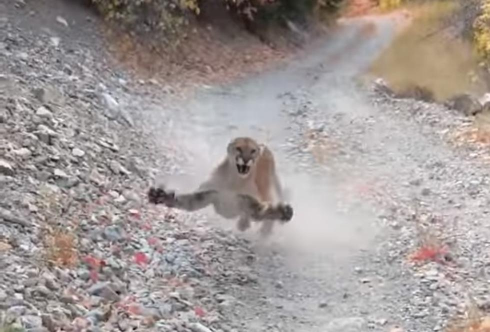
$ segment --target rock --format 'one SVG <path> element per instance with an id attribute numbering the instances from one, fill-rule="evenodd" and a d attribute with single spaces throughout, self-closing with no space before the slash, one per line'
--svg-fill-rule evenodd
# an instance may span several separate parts
<path id="1" fill-rule="evenodd" d="M 70 177 L 66 174 L 67 173 L 59 169 L 55 169 L 54 168 L 53 173 L 56 178 L 62 179 L 66 179 Z"/>
<path id="2" fill-rule="evenodd" d="M 320 302 L 319 304 L 319 308 L 327 308 L 328 306 L 328 302 Z"/>
<path id="3" fill-rule="evenodd" d="M 23 0 L 16 0 L 15 3 L 15 7 L 18 8 L 25 8 L 26 4 L 27 3 Z"/>
<path id="4" fill-rule="evenodd" d="M 69 27 L 69 25 L 67 21 L 63 17 L 59 16 L 57 16 L 56 19 L 57 22 L 65 26 L 65 27 Z"/>
<path id="5" fill-rule="evenodd" d="M 72 151 L 72 155 L 79 158 L 83 157 L 85 154 L 86 153 L 82 150 L 78 148 L 74 148 Z"/>
<path id="6" fill-rule="evenodd" d="M 104 229 L 104 237 L 108 240 L 112 242 L 120 241 L 120 240 L 124 239 L 125 235 L 126 235 L 123 229 L 120 227 L 116 225 L 112 225 L 107 227 Z"/>
<path id="7" fill-rule="evenodd" d="M 107 282 L 100 282 L 91 286 L 87 291 L 89 294 L 102 297 L 107 300 L 115 302 L 120 300 L 120 296 L 116 293 L 112 287 L 111 283 Z"/>
<path id="8" fill-rule="evenodd" d="M 48 331 L 53 332 L 57 331 L 57 324 L 53 316 L 49 314 L 43 314 L 41 317 L 43 326 L 47 328 Z"/>
<path id="9" fill-rule="evenodd" d="M 42 104 L 47 105 L 60 105 L 63 103 L 64 99 L 62 93 L 57 89 L 53 87 L 49 86 L 44 86 L 46 87 L 37 88 L 33 89 L 33 93 L 36 99 L 38 99 Z"/>
<path id="10" fill-rule="evenodd" d="M 57 283 L 56 278 L 54 275 L 48 272 L 44 272 L 41 278 L 44 284 L 48 289 L 52 291 L 56 291 L 60 289 L 60 285 Z"/>
<path id="11" fill-rule="evenodd" d="M 435 99 L 433 93 L 426 87 L 415 85 L 411 85 L 394 94 L 395 98 L 410 99 L 420 100 L 426 102 L 433 102 Z"/>
<path id="12" fill-rule="evenodd" d="M 0 302 L 4 302 L 8 299 L 8 295 L 6 291 L 1 289 L 0 290 Z"/>
<path id="13" fill-rule="evenodd" d="M 456 110 L 462 113 L 467 116 L 474 116 L 482 111 L 482 106 L 477 99 L 469 94 L 461 94 L 453 97 L 447 100 L 444 104 L 448 108 Z"/>
<path id="14" fill-rule="evenodd" d="M 38 116 L 41 118 L 46 119 L 51 119 L 53 116 L 52 112 L 47 109 L 46 107 L 42 106 L 37 109 L 36 114 Z"/>
<path id="15" fill-rule="evenodd" d="M 194 323 L 189 325 L 190 329 L 194 332 L 213 332 L 212 330 L 203 325 L 199 323 Z"/>
<path id="16" fill-rule="evenodd" d="M 127 124 L 134 127 L 134 122 L 132 118 L 119 104 L 109 93 L 103 92 L 101 95 L 101 100 L 105 108 L 104 114 L 108 119 L 113 120 L 117 120 L 122 119 Z"/>
<path id="17" fill-rule="evenodd" d="M 129 161 L 128 170 L 132 172 L 143 178 L 147 178 L 148 176 L 148 171 L 146 167 L 144 166 L 144 162 L 140 159 L 136 157 L 134 157 Z"/>
<path id="18" fill-rule="evenodd" d="M 32 295 L 37 297 L 44 298 L 51 298 L 53 297 L 53 293 L 45 286 L 41 285 L 38 285 L 32 289 Z"/>
<path id="19" fill-rule="evenodd" d="M 374 88 L 376 92 L 387 95 L 388 96 L 392 96 L 394 95 L 394 91 L 390 88 L 387 82 L 381 78 L 379 78 L 374 81 Z"/>
<path id="20" fill-rule="evenodd" d="M 52 45 L 56 48 L 59 46 L 60 42 L 60 38 L 58 37 L 51 37 L 50 40 Z"/>
<path id="21" fill-rule="evenodd" d="M 404 330 L 402 328 L 398 327 L 394 327 L 392 328 L 391 328 L 389 332 L 404 332 Z"/>
<path id="22" fill-rule="evenodd" d="M 359 332 L 367 330 L 367 324 L 366 320 L 361 317 L 350 317 L 346 318 L 337 318 L 329 322 L 322 330 L 326 332 Z"/>
<path id="23" fill-rule="evenodd" d="M 29 330 L 34 329 L 40 328 L 43 326 L 42 317 L 33 315 L 26 315 L 21 318 L 22 324 L 25 328 Z"/>
<path id="24" fill-rule="evenodd" d="M 21 148 L 17 150 L 15 150 L 14 149 L 13 154 L 21 158 L 27 158 L 31 156 L 32 154 L 31 150 L 30 150 L 27 148 Z"/>
<path id="25" fill-rule="evenodd" d="M 0 159 L 0 174 L 8 176 L 13 176 L 15 175 L 15 171 L 13 167 L 10 163 L 3 159 Z"/>
<path id="26" fill-rule="evenodd" d="M 20 225 L 25 227 L 30 226 L 30 222 L 15 215 L 6 209 L 0 208 L 0 222 L 3 220 L 5 222 Z"/>
<path id="27" fill-rule="evenodd" d="M 138 203 L 142 202 L 140 197 L 136 192 L 129 190 L 124 190 L 122 194 L 126 200 L 127 199 L 128 201 L 132 201 Z"/>
<path id="28" fill-rule="evenodd" d="M 490 102 L 485 102 L 487 103 L 481 104 L 483 105 L 482 108 L 481 113 L 488 114 L 490 113 Z"/>
<path id="29" fill-rule="evenodd" d="M 120 174 L 124 175 L 128 175 L 131 173 L 126 169 L 118 162 L 114 160 L 113 160 L 109 163 L 109 167 L 112 172 L 117 175 L 121 175 Z"/>
<path id="30" fill-rule="evenodd" d="M 7 309 L 6 314 L 9 318 L 13 318 L 16 319 L 23 315 L 27 312 L 27 308 L 24 306 L 18 305 L 14 305 L 16 306 L 11 306 L 11 307 Z"/>
<path id="31" fill-rule="evenodd" d="M 9 114 L 7 110 L 5 109 L 0 108 L 0 123 L 6 123 L 8 118 L 9 118 Z"/>
<path id="32" fill-rule="evenodd" d="M 215 295 L 215 298 L 221 306 L 228 306 L 234 303 L 235 302 L 235 298 L 232 296 L 224 294 L 219 294 Z"/>
<path id="33" fill-rule="evenodd" d="M 105 92 L 101 94 L 101 100 L 106 108 L 106 112 L 105 113 L 107 117 L 113 120 L 117 119 L 119 115 L 119 103 L 109 94 Z"/>
<path id="34" fill-rule="evenodd" d="M 55 132 L 48 127 L 42 124 L 38 126 L 37 131 L 36 133 L 35 133 L 39 140 L 46 144 L 50 145 L 54 145 L 54 141 L 57 136 L 56 132 Z"/>
<path id="35" fill-rule="evenodd" d="M 484 104 L 490 103 L 490 93 L 486 93 L 478 100 L 481 105 L 486 105 Z"/>

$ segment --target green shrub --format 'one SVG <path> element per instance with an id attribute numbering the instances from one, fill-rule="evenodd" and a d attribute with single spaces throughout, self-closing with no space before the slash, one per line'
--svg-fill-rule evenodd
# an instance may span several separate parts
<path id="1" fill-rule="evenodd" d="M 107 19 L 123 23 L 127 27 L 136 32 L 163 31 L 167 34 L 178 34 L 183 26 L 195 15 L 199 15 L 201 7 L 205 1 L 222 1 L 232 15 L 246 22 L 246 24 L 260 26 L 264 23 L 274 24 L 287 19 L 306 22 L 309 17 L 322 13 L 332 13 L 337 12 L 344 0 L 90 0 L 98 11 Z"/>
<path id="2" fill-rule="evenodd" d="M 164 31 L 168 33 L 177 33 L 180 27 L 187 22 L 187 17 L 191 14 L 199 14 L 198 0 L 91 0 L 97 9 L 105 18 L 123 23 L 126 26 L 142 32 L 155 31 L 155 30 Z"/>

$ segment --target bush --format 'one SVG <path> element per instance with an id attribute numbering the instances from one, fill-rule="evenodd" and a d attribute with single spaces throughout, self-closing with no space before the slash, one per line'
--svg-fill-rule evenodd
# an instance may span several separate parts
<path id="1" fill-rule="evenodd" d="M 186 24 L 188 15 L 193 14 L 199 14 L 199 9 L 198 0 L 91 0 L 97 9 L 105 18 L 123 23 L 126 26 L 141 32 L 156 31 L 154 30 L 164 31 L 168 33 L 177 33 L 182 25 Z"/>
<path id="2" fill-rule="evenodd" d="M 474 32 L 475 46 L 479 55 L 486 59 L 490 59 L 490 0 L 482 0 L 481 9 L 481 13 L 476 19 L 474 25 Z"/>
<path id="3" fill-rule="evenodd" d="M 192 16 L 199 14 L 204 1 L 222 1 L 232 15 L 242 20 L 248 25 L 261 25 L 261 23 L 276 23 L 288 19 L 305 22 L 309 17 L 320 14 L 337 12 L 344 0 L 90 0 L 101 14 L 108 19 L 121 22 L 127 27 L 136 32 L 163 31 L 167 34 L 178 34 L 183 26 L 187 23 Z"/>

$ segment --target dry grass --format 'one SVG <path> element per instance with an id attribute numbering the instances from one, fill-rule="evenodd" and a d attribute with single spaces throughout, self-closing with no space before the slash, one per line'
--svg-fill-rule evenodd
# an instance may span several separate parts
<path id="1" fill-rule="evenodd" d="M 448 332 L 490 332 L 490 317 L 485 317 L 480 319 L 475 322 L 468 320 L 468 322 L 464 322 L 461 327 L 452 328 L 448 329 Z"/>
<path id="2" fill-rule="evenodd" d="M 46 235 L 44 240 L 46 249 L 45 256 L 46 260 L 50 263 L 60 267 L 73 267 L 77 265 L 78 261 L 77 240 L 74 234 L 69 232 L 66 230 L 57 229 L 50 232 Z"/>
<path id="3" fill-rule="evenodd" d="M 480 128 L 476 127 L 467 128 L 463 129 L 455 134 L 454 134 L 453 138 L 454 142 L 458 145 L 465 144 L 475 144 L 475 143 L 479 144 L 486 145 L 490 144 L 490 131 Z"/>
<path id="4" fill-rule="evenodd" d="M 451 1 L 442 1 L 440 2 L 433 2 L 408 8 L 414 17 L 411 25 L 403 29 L 392 44 L 388 47 L 374 63 L 370 69 L 370 73 L 387 80 L 394 89 L 399 92 L 412 85 L 424 86 L 433 91 L 437 100 L 442 100 L 462 91 L 470 91 L 483 92 L 483 83 L 476 81 L 474 73 L 478 72 L 478 59 L 470 43 L 452 37 L 442 29 L 442 20 L 450 14 L 457 8 L 455 3 Z"/>
<path id="5" fill-rule="evenodd" d="M 490 317 L 480 310 L 476 302 L 473 298 L 469 297 L 467 303 L 465 312 L 463 317 L 456 319 L 451 322 L 449 326 L 446 330 L 448 332 L 490 332 Z"/>
<path id="6" fill-rule="evenodd" d="M 421 217 L 417 216 L 415 218 L 415 225 L 417 234 L 418 244 L 417 248 L 412 252 L 409 256 L 410 261 L 417 263 L 435 262 L 443 264 L 446 263 L 446 258 L 449 252 L 448 249 L 440 239 L 430 227 L 423 224 L 426 224 L 428 220 L 423 221 Z"/>

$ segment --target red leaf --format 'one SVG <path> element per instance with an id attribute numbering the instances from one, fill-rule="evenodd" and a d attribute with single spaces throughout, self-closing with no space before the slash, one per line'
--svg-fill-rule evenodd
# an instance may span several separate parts
<path id="1" fill-rule="evenodd" d="M 441 261 L 442 256 L 446 254 L 447 250 L 444 248 L 433 246 L 425 246 L 420 248 L 414 253 L 410 257 L 412 261 L 437 261 L 435 262 Z"/>
<path id="2" fill-rule="evenodd" d="M 201 307 L 195 307 L 194 311 L 196 315 L 197 316 L 201 318 L 205 316 L 206 313 L 205 312 Z"/>
<path id="3" fill-rule="evenodd" d="M 139 252 L 134 255 L 134 260 L 136 264 L 140 265 L 144 265 L 148 264 L 149 260 L 147 256 L 143 253 L 141 252 Z"/>

